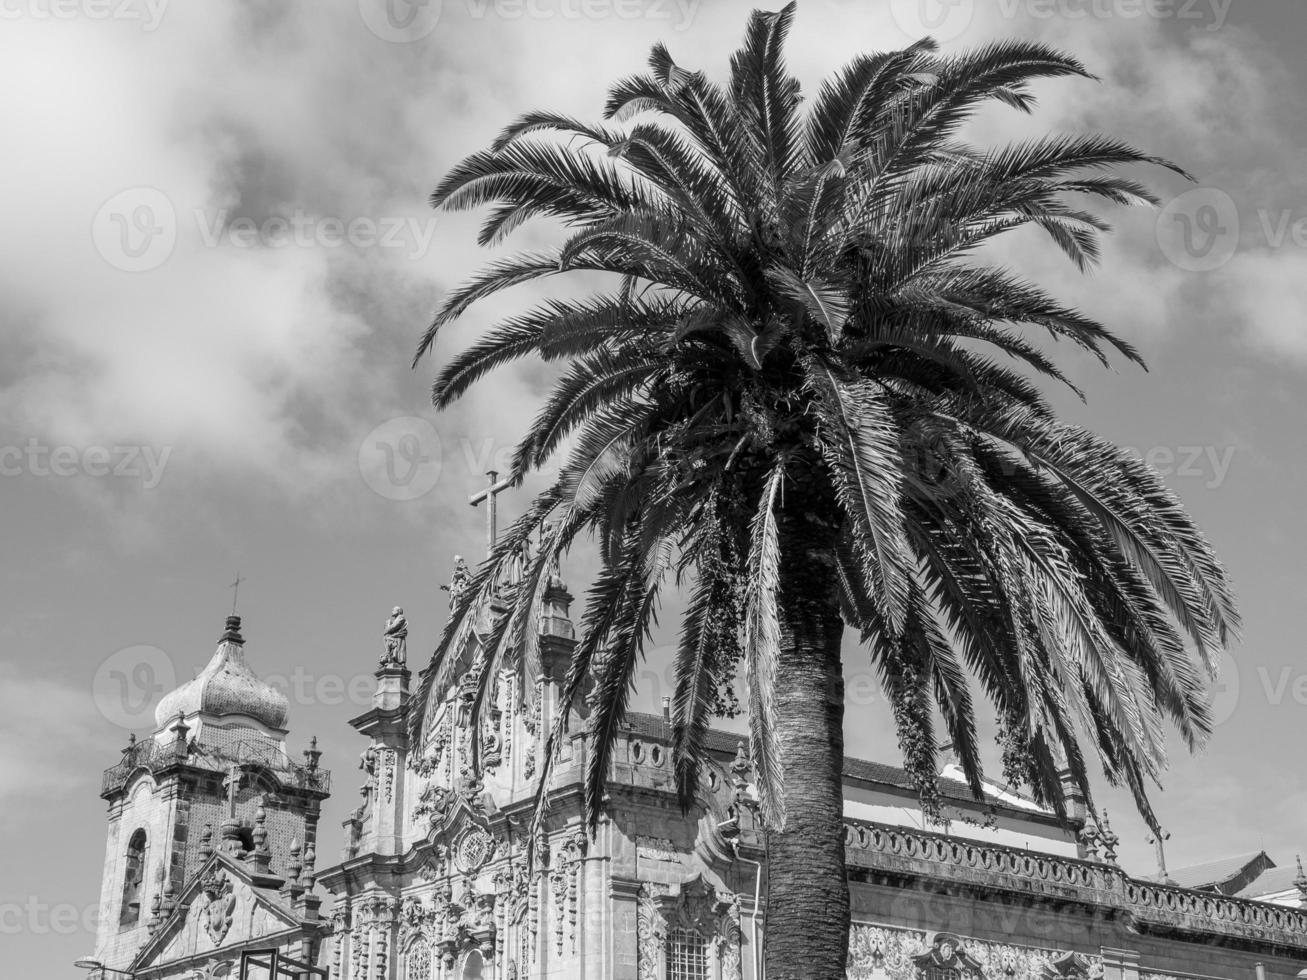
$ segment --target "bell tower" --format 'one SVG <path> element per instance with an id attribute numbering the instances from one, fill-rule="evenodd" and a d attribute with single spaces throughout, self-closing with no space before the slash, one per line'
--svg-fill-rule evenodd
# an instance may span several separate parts
<path id="1" fill-rule="evenodd" d="M 258 678 L 246 663 L 240 616 L 229 616 L 214 655 L 196 677 L 163 697 L 156 708 L 156 731 L 140 740 L 131 735 L 119 761 L 104 772 L 101 795 L 108 805 L 108 828 L 95 959 L 109 968 L 124 970 L 176 906 L 183 888 L 216 849 L 247 863 L 251 872 L 270 883 L 278 875 L 297 901 L 316 903 L 311 894 L 321 802 L 329 795 L 330 773 L 320 768 L 315 738 L 294 762 L 286 749 L 287 698 Z"/>

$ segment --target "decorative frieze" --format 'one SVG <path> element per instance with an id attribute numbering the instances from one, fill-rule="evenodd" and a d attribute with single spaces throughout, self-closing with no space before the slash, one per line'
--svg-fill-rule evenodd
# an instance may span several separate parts
<path id="1" fill-rule="evenodd" d="M 1103 976 L 1102 955 L 1088 956 L 1073 952 L 1018 946 L 965 938 L 946 932 L 936 933 L 931 941 L 923 931 L 855 923 L 851 929 L 848 976 L 853 980 L 878 976 L 882 973 L 891 980 L 913 980 L 930 975 L 930 968 L 941 970 L 940 977 L 956 975 L 964 980 L 1055 980 L 1062 978 L 1097 980 Z"/>
<path id="2" fill-rule="evenodd" d="M 636 836 L 636 853 L 638 859 L 671 862 L 678 862 L 680 858 L 670 839 L 646 836 Z"/>

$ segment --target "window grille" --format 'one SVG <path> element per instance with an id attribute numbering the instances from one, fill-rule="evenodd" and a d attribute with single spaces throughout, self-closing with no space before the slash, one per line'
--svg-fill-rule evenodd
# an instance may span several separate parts
<path id="1" fill-rule="evenodd" d="M 666 946 L 667 980 L 710 980 L 707 944 L 696 930 L 684 928 L 674 928 L 668 934 Z"/>
<path id="2" fill-rule="evenodd" d="M 432 958 L 430 944 L 425 940 L 419 939 L 408 948 L 405 980 L 430 980 Z"/>

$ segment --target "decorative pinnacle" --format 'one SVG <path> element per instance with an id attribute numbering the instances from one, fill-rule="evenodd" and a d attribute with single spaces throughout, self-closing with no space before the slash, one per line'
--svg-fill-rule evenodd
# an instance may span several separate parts
<path id="1" fill-rule="evenodd" d="M 318 742 L 316 735 L 311 738 L 310 747 L 303 752 L 306 762 L 306 767 L 311 773 L 317 770 L 322 753 L 317 747 Z"/>
<path id="2" fill-rule="evenodd" d="M 1112 830 L 1108 818 L 1108 812 L 1104 809 L 1101 824 L 1101 841 L 1103 845 L 1103 856 L 1108 863 L 1116 864 L 1117 853 L 1116 849 L 1120 839 Z"/>
<path id="3" fill-rule="evenodd" d="M 1296 863 L 1297 873 L 1293 883 L 1298 890 L 1301 897 L 1307 902 L 1307 874 L 1304 873 L 1303 863 L 1300 854 L 1296 858 Z"/>
<path id="4" fill-rule="evenodd" d="M 306 888 L 310 889 L 314 886 L 315 880 L 316 851 L 314 846 L 311 842 L 304 851 L 301 881 Z"/>
<path id="5" fill-rule="evenodd" d="M 252 833 L 253 849 L 244 856 L 259 874 L 266 874 L 269 870 L 272 856 L 267 844 L 266 811 L 261 802 L 255 811 L 255 825 Z"/>
<path id="6" fill-rule="evenodd" d="M 304 885 L 299 878 L 305 866 L 301 860 L 301 846 L 298 838 L 294 838 L 290 846 L 288 859 L 286 867 L 287 875 L 283 888 L 287 893 L 296 894 L 304 890 Z"/>

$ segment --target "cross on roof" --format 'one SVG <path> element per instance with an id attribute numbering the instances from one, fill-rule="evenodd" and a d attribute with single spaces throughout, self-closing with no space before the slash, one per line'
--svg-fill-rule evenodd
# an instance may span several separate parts
<path id="1" fill-rule="evenodd" d="M 223 781 L 223 785 L 227 792 L 230 818 L 236 816 L 236 796 L 241 780 L 241 771 L 238 765 L 231 764 Z"/>
<path id="2" fill-rule="evenodd" d="M 488 485 L 485 489 L 477 492 L 469 498 L 469 502 L 472 507 L 476 507 L 484 500 L 488 500 L 487 523 L 487 554 L 492 553 L 497 537 L 497 498 L 498 494 L 512 487 L 513 483 L 512 478 L 506 478 L 502 481 L 498 480 L 498 471 L 487 471 Z"/>
<path id="3" fill-rule="evenodd" d="M 237 609 L 238 592 L 239 586 L 245 580 L 240 575 L 239 571 L 237 571 L 235 579 L 229 586 L 233 591 L 233 595 L 232 616 L 236 615 Z"/>

